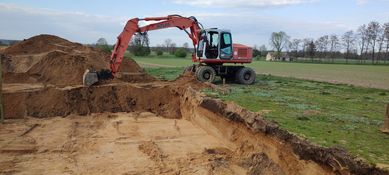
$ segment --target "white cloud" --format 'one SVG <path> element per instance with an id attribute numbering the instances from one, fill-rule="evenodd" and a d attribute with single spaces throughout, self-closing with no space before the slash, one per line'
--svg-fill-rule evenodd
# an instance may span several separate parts
<path id="1" fill-rule="evenodd" d="M 206 7 L 257 7 L 261 7 L 278 6 L 293 5 L 312 2 L 316 0 L 189 0 L 191 1 L 185 0 L 173 0 L 173 2 L 180 4 L 187 4 L 195 6 Z"/>
<path id="2" fill-rule="evenodd" d="M 85 43 L 94 43 L 98 38 L 103 37 L 107 39 L 109 43 L 114 43 L 118 34 L 122 31 L 123 26 L 128 19 L 128 17 L 95 15 L 79 12 L 75 12 L 57 11 L 48 9 L 34 8 L 5 4 L 0 3 L 0 25 L 0 39 L 22 39 L 31 37 L 43 33 L 56 35 L 74 41 Z M 356 28 L 361 22 L 357 20 L 357 25 L 350 25 L 350 22 L 339 19 L 339 21 L 311 21 L 300 19 L 271 16 L 272 15 L 261 15 L 254 11 L 246 10 L 233 13 L 223 12 L 211 12 L 198 9 L 191 11 L 156 11 L 155 13 L 144 15 L 149 17 L 158 16 L 164 16 L 168 14 L 180 14 L 184 16 L 189 16 L 195 14 L 199 21 L 203 24 L 205 28 L 220 28 L 232 30 L 234 42 L 250 45 L 268 44 L 270 33 L 276 31 L 284 31 L 295 38 L 300 38 L 309 37 L 316 38 L 321 35 L 336 33 L 340 34 L 347 30 Z M 181 45 L 185 42 L 191 42 L 186 33 L 174 28 L 149 32 L 151 46 L 163 43 L 164 40 L 169 38 L 173 40 L 177 45 Z M 147 21 L 139 25 L 148 25 Z"/>
<path id="3" fill-rule="evenodd" d="M 122 29 L 122 23 L 127 20 L 122 17 L 114 17 L 99 15 L 93 15 L 80 12 L 68 12 L 39 8 L 33 8 L 11 4 L 4 4 L 0 3 L 0 22 L 2 26 L 0 29 L 0 38 L 5 39 L 22 39 L 31 37 L 42 33 L 57 35 L 73 41 L 88 43 L 92 43 L 101 37 L 106 37 L 112 44 L 116 38 L 116 36 Z"/>

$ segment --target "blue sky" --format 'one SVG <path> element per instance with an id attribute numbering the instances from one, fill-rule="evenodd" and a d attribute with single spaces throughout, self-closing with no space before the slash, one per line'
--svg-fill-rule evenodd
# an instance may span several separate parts
<path id="1" fill-rule="evenodd" d="M 76 42 L 87 43 L 95 43 L 99 37 L 105 37 L 109 43 L 114 43 L 117 35 L 121 32 L 124 24 L 127 20 L 134 17 L 163 16 L 171 14 L 180 14 L 184 16 L 196 16 L 206 29 L 214 27 L 232 30 L 234 42 L 245 44 L 252 46 L 264 44 L 268 45 L 271 32 L 283 30 L 293 38 L 316 38 L 325 34 L 341 34 L 348 30 L 355 29 L 360 25 L 373 20 L 383 23 L 389 21 L 389 0 L 234 0 L 189 0 L 138 0 L 134 1 L 116 0 L 65 0 L 0 0 L 0 38 L 7 39 L 24 39 L 41 33 L 54 34 Z M 184 32 L 174 28 L 165 30 L 149 32 L 151 45 L 161 44 L 165 39 L 170 38 L 179 45 L 190 41 Z"/>

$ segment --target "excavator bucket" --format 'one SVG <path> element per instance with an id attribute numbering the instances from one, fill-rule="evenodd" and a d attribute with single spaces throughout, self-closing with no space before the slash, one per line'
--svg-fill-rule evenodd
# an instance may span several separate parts
<path id="1" fill-rule="evenodd" d="M 381 127 L 381 132 L 386 133 L 388 133 L 389 135 L 389 104 L 387 104 L 387 108 L 386 115 L 384 120 L 384 124 L 382 128 Z"/>
<path id="2" fill-rule="evenodd" d="M 97 72 L 91 71 L 88 69 L 84 72 L 83 77 L 83 84 L 86 86 L 90 86 L 98 82 L 99 81 Z"/>

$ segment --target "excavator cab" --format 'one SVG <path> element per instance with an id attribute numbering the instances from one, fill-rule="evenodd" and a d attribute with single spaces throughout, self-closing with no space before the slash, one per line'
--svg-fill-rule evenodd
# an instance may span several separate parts
<path id="1" fill-rule="evenodd" d="M 226 30 L 222 30 L 213 28 L 212 29 L 208 29 L 204 30 L 201 31 L 200 40 L 197 49 L 197 57 L 201 59 L 212 59 L 227 60 L 231 60 L 233 57 L 232 39 L 230 31 Z"/>

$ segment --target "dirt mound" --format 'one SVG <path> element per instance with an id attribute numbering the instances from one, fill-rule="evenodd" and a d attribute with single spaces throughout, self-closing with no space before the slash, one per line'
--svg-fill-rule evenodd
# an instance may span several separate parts
<path id="1" fill-rule="evenodd" d="M 73 43 L 65 39 L 56 36 L 43 34 L 42 35 L 38 35 L 25 40 L 5 49 L 4 52 L 6 54 L 18 55 L 23 54 L 36 54 L 45 52 L 49 52 L 53 50 L 68 50 L 75 47 L 83 47 L 82 45 L 77 43 Z"/>
<path id="2" fill-rule="evenodd" d="M 46 56 L 28 70 L 27 73 L 31 76 L 35 78 L 40 82 L 59 85 L 64 85 L 81 84 L 82 80 L 82 76 L 85 70 L 94 68 L 99 70 L 107 67 L 108 62 L 103 59 L 99 53 L 93 52 L 86 55 L 82 54 L 71 54 L 61 51 L 56 50 L 47 54 Z"/>
<path id="3" fill-rule="evenodd" d="M 120 64 L 119 72 L 128 72 L 133 73 L 144 72 L 143 68 L 140 67 L 133 59 L 129 58 L 124 58 L 122 61 L 121 66 Z"/>
<path id="4" fill-rule="evenodd" d="M 173 83 L 178 87 L 180 87 L 180 89 L 185 90 L 189 86 L 193 88 L 194 89 L 210 88 L 214 88 L 215 86 L 214 84 L 210 83 L 204 83 L 197 80 L 193 73 L 189 72 L 185 72 L 182 74 L 174 80 L 171 82 Z"/>
<path id="5" fill-rule="evenodd" d="M 1 58 L 3 64 L 4 82 L 7 83 L 38 83 L 58 85 L 62 86 L 73 85 L 78 85 L 82 84 L 82 75 L 86 69 L 98 70 L 105 69 L 109 69 L 109 59 L 110 55 L 98 49 L 85 46 L 81 44 L 72 42 L 56 36 L 48 35 L 38 35 L 23 41 L 5 49 Z M 144 73 L 143 69 L 132 59 L 128 58 L 124 59 L 118 72 L 135 73 L 140 73 L 138 75 L 123 76 L 126 77 L 120 80 L 124 81 L 136 82 L 139 81 L 153 81 L 153 78 Z"/>

